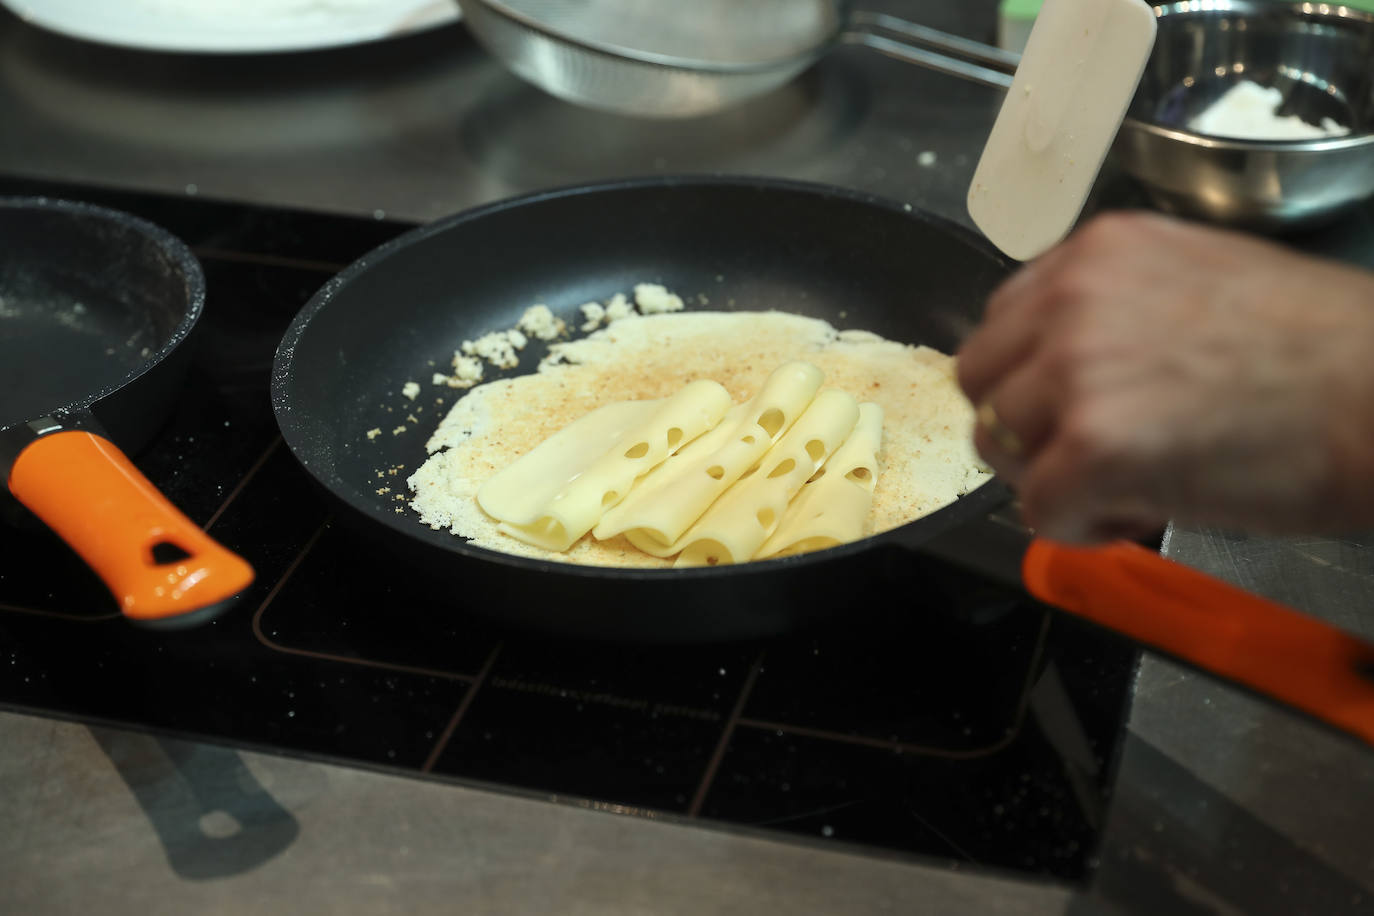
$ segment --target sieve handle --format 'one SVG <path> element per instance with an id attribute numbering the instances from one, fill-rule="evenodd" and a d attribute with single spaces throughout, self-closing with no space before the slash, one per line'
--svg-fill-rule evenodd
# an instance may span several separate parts
<path id="1" fill-rule="evenodd" d="M 851 17 L 841 39 L 844 43 L 862 45 L 890 57 L 997 89 L 1008 89 L 1020 58 L 1018 54 L 881 13 L 856 12 Z"/>

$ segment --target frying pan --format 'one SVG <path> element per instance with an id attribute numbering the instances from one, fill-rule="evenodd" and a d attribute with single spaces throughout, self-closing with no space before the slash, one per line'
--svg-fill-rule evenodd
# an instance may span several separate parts
<path id="1" fill-rule="evenodd" d="M 107 583 L 127 619 L 148 626 L 181 627 L 207 620 L 225 608 L 253 579 L 249 564 L 217 544 L 159 494 L 114 442 L 133 450 L 146 443 L 170 411 L 190 357 L 185 343 L 202 312 L 205 290 L 201 269 L 189 249 L 162 229 L 127 214 L 85 204 L 37 198 L 0 198 L 0 466 L 11 494 L 64 539 Z"/>
<path id="2" fill-rule="evenodd" d="M 514 325 L 526 307 L 540 301 L 571 319 L 577 305 L 649 281 L 662 282 L 691 302 L 704 293 L 713 309 L 785 310 L 952 352 L 979 317 L 983 300 L 1012 267 L 985 241 L 954 224 L 893 203 L 834 188 L 751 178 L 632 180 L 540 193 L 462 213 L 413 231 L 366 255 L 324 286 L 297 315 L 277 351 L 272 388 L 274 408 L 286 442 L 303 466 L 336 499 L 342 519 L 406 562 L 378 569 L 420 568 L 441 580 L 454 605 L 510 624 L 568 635 L 651 642 L 702 641 L 770 636 L 880 601 L 920 606 L 925 570 L 952 562 L 1029 591 L 1033 596 L 1274 697 L 1374 742 L 1374 686 L 1363 676 L 1374 649 L 1324 624 L 1197 573 L 1132 544 L 1079 550 L 1034 539 L 1012 517 L 1010 491 L 996 479 L 926 517 L 861 541 L 809 554 L 725 567 L 639 570 L 587 567 L 516 557 L 476 547 L 446 531 L 430 530 L 376 481 L 380 470 L 404 468 L 389 480 L 393 492 L 426 456 L 422 444 L 443 413 L 429 413 L 418 431 L 367 438 L 364 431 L 385 423 L 387 396 L 446 362 L 460 341 Z M 532 371 L 540 355 L 526 350 L 519 371 Z"/>

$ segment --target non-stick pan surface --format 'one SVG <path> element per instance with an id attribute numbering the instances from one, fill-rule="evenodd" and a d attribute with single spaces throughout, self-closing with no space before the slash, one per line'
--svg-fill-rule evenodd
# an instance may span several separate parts
<path id="1" fill-rule="evenodd" d="M 975 321 L 987 294 L 1010 268 L 989 245 L 960 227 L 892 203 L 827 187 L 750 179 L 646 179 L 545 193 L 469 211 L 414 231 L 364 257 L 324 287 L 297 316 L 279 348 L 273 380 L 273 401 L 286 442 L 308 471 L 344 505 L 343 518 L 380 537 L 379 544 L 411 563 L 378 553 L 377 575 L 400 575 L 414 563 L 447 581 L 453 604 L 515 624 L 571 634 L 650 641 L 708 640 L 769 635 L 880 600 L 894 582 L 910 586 L 911 554 L 900 546 L 983 511 L 1005 496 L 999 485 L 986 486 L 945 511 L 877 538 L 810 555 L 722 568 L 639 571 L 586 567 L 519 558 L 471 546 L 448 532 L 430 530 L 396 496 L 425 457 L 424 441 L 459 394 L 428 383 L 434 364 L 443 370 L 461 341 L 513 326 L 529 305 L 543 302 L 575 326 L 576 307 L 648 281 L 664 283 L 699 310 L 785 310 L 950 352 Z M 420 424 L 408 424 L 400 388 L 411 379 L 422 384 Z M 515 372 L 533 371 L 541 352 L 532 344 Z"/>
<path id="2" fill-rule="evenodd" d="M 206 292 L 200 268 L 188 250 L 164 230 L 129 215 L 82 203 L 28 198 L 0 198 L 0 380 L 0 430 L 50 414 L 93 408 L 106 430 L 130 451 L 139 447 L 165 417 L 190 353 L 180 346 L 200 320 Z"/>

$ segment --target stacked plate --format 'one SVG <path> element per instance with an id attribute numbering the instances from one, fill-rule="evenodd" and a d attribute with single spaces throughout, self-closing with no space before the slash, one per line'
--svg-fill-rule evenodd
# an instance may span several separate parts
<path id="1" fill-rule="evenodd" d="M 98 4 L 85 0 L 0 0 L 0 4 L 29 22 L 67 36 L 102 43 L 149 50 L 202 53 L 255 53 L 295 51 L 349 45 L 395 37 L 457 21 L 460 14 L 455 0 L 104 0 Z"/>

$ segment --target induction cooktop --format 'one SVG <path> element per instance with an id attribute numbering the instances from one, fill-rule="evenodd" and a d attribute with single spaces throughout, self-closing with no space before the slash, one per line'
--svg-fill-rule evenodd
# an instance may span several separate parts
<path id="1" fill-rule="evenodd" d="M 886 604 L 886 612 L 844 615 L 828 627 L 762 643 L 657 648 L 548 639 L 510 631 L 464 612 L 465 597 L 416 578 L 331 519 L 330 507 L 281 442 L 267 397 L 277 339 L 308 296 L 351 260 L 407 229 L 408 224 L 41 182 L 0 179 L 0 194 L 42 194 L 115 206 L 158 223 L 190 244 L 206 270 L 208 299 L 191 369 L 172 418 L 134 461 L 190 517 L 254 565 L 258 579 L 237 607 L 199 628 L 167 633 L 126 624 L 100 582 L 54 535 L 10 501 L 0 517 L 0 707 L 486 787 L 637 816 L 674 819 L 844 847 L 862 854 L 900 856 L 1077 883 L 1090 873 L 1111 790 L 1138 653 L 1124 641 L 953 570 L 936 587 L 950 612 L 910 611 L 896 595 L 855 594 L 856 605 Z"/>

